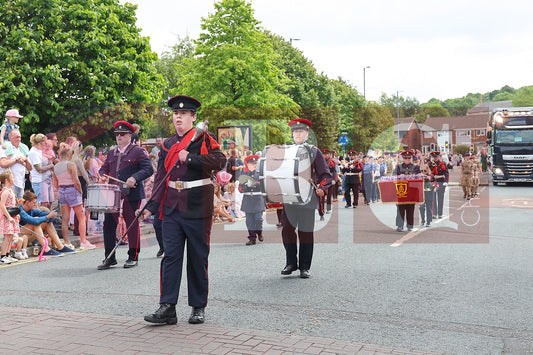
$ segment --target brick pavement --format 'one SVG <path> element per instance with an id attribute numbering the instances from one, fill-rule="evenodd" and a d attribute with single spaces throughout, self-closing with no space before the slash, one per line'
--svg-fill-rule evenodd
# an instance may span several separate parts
<path id="1" fill-rule="evenodd" d="M 293 335 L 257 330 L 234 328 L 209 324 L 191 325 L 182 320 L 175 325 L 151 325 L 138 318 L 122 316 L 112 316 L 64 311 L 8 307 L 0 306 L 0 310 L 3 320 L 0 324 L 0 354 L 124 354 L 270 354 L 415 354 L 429 354 L 424 352 L 325 338 Z"/>

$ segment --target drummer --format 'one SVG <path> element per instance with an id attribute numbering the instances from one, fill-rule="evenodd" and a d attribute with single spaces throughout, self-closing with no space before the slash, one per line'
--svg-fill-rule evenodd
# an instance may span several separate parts
<path id="1" fill-rule="evenodd" d="M 281 272 L 282 275 L 289 275 L 294 271 L 300 269 L 300 278 L 309 278 L 314 244 L 314 235 L 315 211 L 318 207 L 318 199 L 326 195 L 328 189 L 332 182 L 332 177 L 327 164 L 320 150 L 316 146 L 311 146 L 312 154 L 312 179 L 315 186 L 315 190 L 316 194 L 312 194 L 312 198 L 308 203 L 303 205 L 289 204 L 284 204 L 283 212 L 281 216 L 282 230 L 282 238 L 286 253 L 286 266 Z M 292 132 L 293 139 L 296 144 L 304 144 L 308 138 L 311 122 L 306 119 L 295 119 L 289 122 Z M 298 238 L 300 249 L 299 255 L 300 259 L 298 264 L 298 250 L 296 242 Z M 298 228 L 298 235 L 295 233 Z"/>
<path id="2" fill-rule="evenodd" d="M 133 224 L 128 233 L 128 258 L 123 268 L 132 268 L 138 264 L 138 256 L 140 251 L 139 222 L 135 215 L 135 211 L 139 208 L 141 201 L 145 196 L 143 181 L 153 174 L 153 168 L 145 149 L 131 143 L 131 137 L 134 131 L 134 127 L 126 121 L 117 121 L 114 125 L 114 131 L 118 148 L 110 151 L 99 172 L 101 183 L 111 184 L 120 186 L 121 192 L 122 212 L 127 228 Z M 119 213 L 105 213 L 103 231 L 106 260 L 98 266 L 98 270 L 108 269 L 112 266 L 117 264 L 115 254 L 110 255 L 116 244 L 116 231 L 119 217 Z"/>

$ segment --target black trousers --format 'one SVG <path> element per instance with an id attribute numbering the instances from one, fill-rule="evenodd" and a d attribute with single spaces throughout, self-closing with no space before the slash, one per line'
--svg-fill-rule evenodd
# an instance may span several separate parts
<path id="1" fill-rule="evenodd" d="M 286 253 L 286 265 L 292 265 L 299 266 L 300 269 L 310 269 L 313 255 L 314 237 L 313 233 L 315 220 L 315 209 L 292 205 L 284 205 L 283 212 L 281 218 L 283 226 L 282 231 L 282 238 Z M 297 241 L 299 238 L 299 253 L 298 250 Z M 295 232 L 297 228 L 298 233 Z"/>
<path id="2" fill-rule="evenodd" d="M 124 200 L 122 212 L 127 228 L 129 228 L 132 223 L 134 224 L 128 232 L 128 242 L 129 248 L 128 255 L 131 260 L 138 260 L 138 256 L 140 249 L 140 245 L 139 222 L 135 215 L 135 211 L 139 208 L 141 200 L 132 201 Z M 103 228 L 103 232 L 105 252 L 105 256 L 107 257 L 115 246 L 116 244 L 116 233 L 119 217 L 119 213 L 105 213 Z M 113 261 L 115 259 L 115 255 L 112 258 Z"/>
<path id="3" fill-rule="evenodd" d="M 408 203 L 410 204 L 405 204 L 397 205 L 397 209 L 396 226 L 402 228 L 403 228 L 404 224 L 404 220 L 406 222 L 407 226 L 408 227 L 412 227 L 414 224 L 414 216 L 415 204 L 412 204 Z"/>
<path id="4" fill-rule="evenodd" d="M 163 232 L 163 243 L 165 254 L 161 262 L 161 290 L 160 303 L 166 303 L 177 304 L 182 274 L 185 245 L 187 243 L 187 272 L 188 302 L 191 307 L 206 307 L 208 298 L 208 259 L 210 248 L 210 235 L 212 222 L 212 218 L 184 219 L 178 210 L 163 216 L 162 228 Z"/>
<path id="5" fill-rule="evenodd" d="M 350 206 L 351 204 L 352 206 L 352 200 L 350 192 L 351 190 L 353 193 L 353 204 L 354 206 L 358 206 L 359 195 L 360 189 L 361 184 L 360 183 L 356 184 L 346 184 L 345 187 L 345 195 L 346 205 Z"/>

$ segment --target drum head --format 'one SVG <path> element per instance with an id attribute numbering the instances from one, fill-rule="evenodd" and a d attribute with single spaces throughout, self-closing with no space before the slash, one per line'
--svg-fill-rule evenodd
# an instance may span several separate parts
<path id="1" fill-rule="evenodd" d="M 267 202 L 272 203 L 305 204 L 310 201 L 312 190 L 312 186 L 309 181 L 311 178 L 311 153 L 310 148 L 306 145 L 289 145 L 285 146 L 275 145 L 271 145 L 266 147 L 258 169 L 263 191 L 266 195 Z"/>

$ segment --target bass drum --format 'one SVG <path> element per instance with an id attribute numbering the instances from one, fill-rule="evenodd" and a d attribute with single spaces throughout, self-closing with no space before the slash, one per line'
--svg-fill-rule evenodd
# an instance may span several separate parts
<path id="1" fill-rule="evenodd" d="M 304 144 L 302 145 L 270 145 L 264 148 L 263 156 L 259 162 L 258 172 L 262 190 L 266 197 L 267 203 L 277 203 L 303 205 L 308 203 L 311 199 L 313 191 L 313 187 L 311 183 L 311 166 L 312 162 L 311 157 L 312 151 L 310 146 Z"/>

